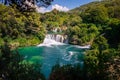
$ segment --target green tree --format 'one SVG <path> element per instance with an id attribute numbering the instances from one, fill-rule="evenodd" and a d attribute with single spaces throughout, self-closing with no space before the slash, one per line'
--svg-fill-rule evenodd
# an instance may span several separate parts
<path id="1" fill-rule="evenodd" d="M 69 43 L 73 44 L 84 45 L 92 44 L 93 41 L 95 37 L 99 34 L 98 29 L 94 24 L 78 24 L 78 26 L 69 27 L 67 31 L 67 34 L 70 34 L 68 35 L 69 37 Z"/>
<path id="2" fill-rule="evenodd" d="M 9 7 L 4 5 L 0 4 L 0 8 L 1 6 L 0 11 L 1 16 L 0 19 L 0 33 L 1 41 L 5 39 L 8 39 L 8 42 L 11 43 L 12 46 L 14 47 L 21 46 L 36 45 L 42 42 L 44 38 L 45 34 L 45 29 L 42 25 L 40 21 L 40 14 L 35 12 L 29 12 L 31 13 L 26 12 L 22 12 L 22 13 L 15 9 L 13 9 L 10 5 Z M 34 43 L 30 40 L 33 40 L 34 38 Z M 19 40 L 22 38 L 23 41 Z M 15 45 L 13 44 L 17 44 L 17 46 Z M 3 43 L 2 41 L 1 43 Z"/>
<path id="3" fill-rule="evenodd" d="M 107 35 L 106 33 L 106 37 L 108 38 L 108 41 L 111 45 L 111 47 L 117 47 L 120 42 L 120 35 L 119 37 L 120 31 L 120 20 L 115 18 L 112 19 L 111 18 L 108 24 L 109 29 L 107 30 L 106 31 Z"/>
<path id="4" fill-rule="evenodd" d="M 114 53 L 109 50 L 108 47 L 107 40 L 102 36 L 98 36 L 100 37 L 97 37 L 94 41 L 93 45 L 91 46 L 91 50 L 89 50 L 86 52 L 85 63 L 85 67 L 87 75 L 87 77 L 91 79 L 92 80 L 98 79 L 99 80 L 109 80 L 108 77 L 108 71 L 107 71 L 109 66 L 108 63 L 109 63 L 112 58 L 113 60 L 113 57 Z"/>
<path id="5" fill-rule="evenodd" d="M 92 7 L 85 11 L 86 12 L 81 13 L 81 17 L 82 17 L 84 22 L 90 23 L 101 24 L 105 24 L 108 19 L 108 15 L 107 8 L 102 5 L 96 5 L 96 7 Z"/>
<path id="6" fill-rule="evenodd" d="M 56 64 L 53 68 L 49 78 L 49 80 L 84 80 L 83 73 L 80 67 L 80 65 L 65 65 L 61 66 L 58 64 Z"/>

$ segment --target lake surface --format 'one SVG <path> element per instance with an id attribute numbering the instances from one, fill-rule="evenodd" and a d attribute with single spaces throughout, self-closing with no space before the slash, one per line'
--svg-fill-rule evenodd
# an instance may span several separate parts
<path id="1" fill-rule="evenodd" d="M 78 62 L 81 66 L 82 68 L 84 61 L 83 62 L 84 54 L 84 50 L 87 48 L 89 48 L 89 46 L 85 46 L 83 47 L 75 45 L 71 45 L 58 42 L 54 41 L 55 40 L 45 39 L 43 43 L 37 46 L 25 47 L 19 48 L 19 53 L 23 55 L 25 59 L 26 60 L 30 62 L 31 63 L 36 63 L 36 62 L 43 65 L 42 66 L 41 68 L 43 69 L 41 69 L 43 74 L 44 74 L 46 78 L 48 78 L 52 68 L 58 61 L 61 66 L 63 66 L 61 65 L 72 64 L 78 64 Z"/>

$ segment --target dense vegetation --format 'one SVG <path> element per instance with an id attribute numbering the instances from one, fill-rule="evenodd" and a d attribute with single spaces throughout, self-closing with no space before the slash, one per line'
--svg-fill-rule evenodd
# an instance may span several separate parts
<path id="1" fill-rule="evenodd" d="M 8 7 L 1 4 L 0 5 L 0 16 L 1 14 L 0 21 L 0 44 L 3 44 L 5 40 L 6 41 L 13 46 L 24 46 L 35 45 L 43 41 L 46 31 L 51 31 L 57 27 L 58 28 L 62 30 L 62 34 L 68 34 L 70 44 L 83 45 L 91 45 L 91 48 L 85 52 L 84 64 L 84 68 L 82 70 L 78 65 L 72 66 L 74 65 L 59 66 L 59 64 L 54 66 L 50 76 L 49 79 L 52 80 L 119 80 L 120 78 L 120 67 L 119 69 L 120 63 L 120 28 L 120 0 L 101 0 L 103 1 L 98 1 L 87 4 L 80 7 L 72 10 L 66 13 L 67 12 L 60 12 L 56 10 L 56 9 L 50 12 L 44 14 L 40 14 L 35 12 L 19 12 L 12 4 L 12 7 Z M 16 80 L 18 80 L 17 78 L 21 79 L 24 75 L 18 71 L 24 69 L 25 73 L 26 72 L 28 71 L 25 71 L 31 69 L 34 70 L 33 66 L 29 64 L 19 64 L 20 60 L 14 64 L 14 62 L 9 60 L 15 59 L 16 61 L 16 59 L 13 54 L 9 54 L 12 53 L 7 49 L 6 48 L 7 53 L 1 50 L 0 55 L 0 77 L 3 75 L 8 77 L 11 80 L 16 77 Z M 30 76 L 34 74 L 29 74 L 28 76 L 27 72 L 26 75 L 25 80 L 29 79 L 30 78 L 34 78 L 38 79 L 39 75 L 35 77 Z M 20 69 L 16 69 L 17 67 L 15 66 L 20 66 Z M 8 68 L 4 66 L 9 65 Z M 10 71 L 15 71 L 16 73 L 12 72 Z M 35 74 L 39 74 L 37 73 L 35 72 Z M 4 67 L 5 69 L 2 68 Z"/>
<path id="2" fill-rule="evenodd" d="M 35 45 L 41 43 L 43 41 L 45 34 L 45 28 L 42 26 L 40 20 L 39 22 L 40 16 L 41 15 L 35 12 L 28 13 L 26 12 L 22 12 L 24 13 L 19 12 L 16 8 L 14 10 L 12 7 L 8 7 L 1 4 L 0 5 L 0 16 L 1 14 L 0 21 L 0 44 L 3 44 L 3 41 L 6 40 L 12 45 L 10 46 L 24 46 Z"/>
<path id="3" fill-rule="evenodd" d="M 49 80 L 83 80 L 85 78 L 81 68 L 80 69 L 80 65 L 73 65 L 75 66 L 71 65 L 65 65 L 61 67 L 59 66 L 61 65 L 57 64 L 53 67 L 51 74 L 49 78 Z"/>

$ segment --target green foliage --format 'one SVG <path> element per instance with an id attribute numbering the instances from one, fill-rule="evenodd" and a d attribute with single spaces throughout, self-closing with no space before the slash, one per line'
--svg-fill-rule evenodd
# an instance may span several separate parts
<path id="1" fill-rule="evenodd" d="M 89 10 L 95 8 L 93 9 L 100 7 L 100 5 L 102 9 L 103 7 L 107 9 L 108 15 L 110 18 L 116 18 L 120 19 L 120 15 L 119 17 L 120 11 L 120 7 L 119 9 L 120 5 L 120 2 L 119 4 L 120 0 L 102 0 L 100 1 L 94 1 L 90 3 L 83 5 L 74 9 L 68 12 L 75 14 L 79 14 L 88 12 Z M 102 13 L 104 13 L 103 11 Z M 105 11 L 105 13 L 106 13 L 106 12 Z M 84 14 L 83 15 L 84 17 Z"/>
<path id="2" fill-rule="evenodd" d="M 108 25 L 109 29 L 107 30 L 106 31 L 107 34 L 106 35 L 107 39 L 108 37 L 108 41 L 113 47 L 117 47 L 117 46 L 120 42 L 120 35 L 119 37 L 120 31 L 120 20 L 119 19 L 113 18 L 114 19 L 110 19 L 110 22 L 109 20 Z"/>
<path id="3" fill-rule="evenodd" d="M 107 8 L 106 8 L 102 5 L 96 5 L 96 7 L 92 7 L 85 11 L 86 12 L 81 13 L 81 17 L 82 17 L 84 22 L 98 24 L 105 24 L 108 19 L 108 15 Z"/>
<path id="4" fill-rule="evenodd" d="M 117 48 L 117 47 L 120 42 L 119 43 L 120 39 L 119 41 L 119 35 L 118 35 L 120 31 L 119 28 L 119 23 L 120 15 L 119 17 L 120 11 L 119 12 L 120 2 L 119 4 L 120 0 L 103 0 L 101 1 L 95 1 L 84 5 L 70 11 L 68 12 L 72 14 L 73 14 L 77 15 L 76 14 L 80 15 L 84 23 L 88 24 L 89 23 L 95 24 L 98 29 L 100 34 L 102 34 L 107 38 L 108 42 L 110 44 L 110 48 L 111 47 Z"/>
<path id="5" fill-rule="evenodd" d="M 73 65 L 75 66 L 71 65 L 65 65 L 61 66 L 58 64 L 56 64 L 53 68 L 49 78 L 49 80 L 83 80 L 84 79 L 82 71 L 80 67 L 80 65 Z"/>
<path id="6" fill-rule="evenodd" d="M 67 24 L 65 24 L 65 23 L 69 17 L 68 13 L 62 12 L 60 12 L 55 9 L 51 12 L 43 14 L 41 18 L 40 17 L 41 22 L 43 22 L 46 26 L 45 25 L 46 29 L 50 30 L 56 27 L 61 27 Z"/>
<path id="7" fill-rule="evenodd" d="M 87 78 L 91 80 L 96 80 L 94 79 L 101 80 L 114 80 L 114 79 L 118 80 L 119 78 L 119 73 L 120 71 L 118 67 L 120 65 L 118 60 L 119 58 L 119 51 L 115 49 L 109 48 L 107 42 L 107 40 L 102 36 L 98 36 L 100 37 L 96 37 L 96 39 L 95 39 L 93 44 L 92 45 L 90 50 L 87 50 L 85 56 L 86 54 L 85 59 L 85 66 L 84 70 L 85 68 Z M 114 77 L 115 76 L 117 77 Z"/>
<path id="8" fill-rule="evenodd" d="M 79 25 L 68 28 L 67 33 L 68 35 L 69 33 L 68 37 L 69 35 L 69 43 L 73 44 L 84 45 L 92 44 L 92 43 L 94 39 L 99 33 L 97 27 L 93 24 L 79 24 Z"/>
<path id="9" fill-rule="evenodd" d="M 20 44 L 17 46 L 22 46 L 35 45 L 41 43 L 43 41 L 45 34 L 45 30 L 40 21 L 39 22 L 40 16 L 41 15 L 35 12 L 28 13 L 26 12 L 21 13 L 18 11 L 10 7 L 10 6 L 8 7 L 0 4 L 0 7 L 3 7 L 1 8 L 0 9 L 0 15 L 1 13 L 0 22 L 0 35 L 1 39 L 0 41 L 2 44 L 2 40 L 3 40 L 7 39 L 10 43 L 11 41 L 13 45 L 15 43 L 13 42 Z"/>
<path id="10" fill-rule="evenodd" d="M 80 16 L 79 15 L 75 15 L 64 12 L 57 11 L 55 8 L 53 11 L 43 14 L 41 18 L 40 19 L 41 21 L 45 26 L 48 31 L 51 31 L 56 28 L 60 28 L 62 31 L 64 35 L 66 32 L 66 28 L 70 26 L 75 26 L 80 23 L 82 22 L 82 20 Z"/>

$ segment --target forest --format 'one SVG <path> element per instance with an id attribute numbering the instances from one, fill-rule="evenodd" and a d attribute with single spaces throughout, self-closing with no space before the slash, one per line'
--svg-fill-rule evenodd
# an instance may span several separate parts
<path id="1" fill-rule="evenodd" d="M 68 39 L 69 39 L 68 43 L 74 45 L 81 45 L 79 46 L 91 45 L 90 49 L 89 49 L 85 51 L 84 63 L 84 67 L 82 70 L 79 65 L 67 65 L 61 66 L 57 64 L 53 67 L 51 73 L 49 77 L 49 80 L 119 80 L 120 78 L 120 34 L 120 0 L 102 0 L 100 1 L 95 1 L 81 6 L 66 12 L 59 11 L 55 9 L 50 12 L 44 13 L 37 13 L 35 10 L 31 11 L 24 11 L 25 9 L 17 8 L 19 7 L 18 5 L 14 3 L 8 6 L 4 4 L 0 4 L 0 80 L 45 80 L 45 79 L 44 75 L 40 72 L 41 65 L 37 64 L 31 64 L 27 62 L 22 62 L 23 58 L 18 52 L 13 50 L 19 47 L 30 46 L 34 46 L 43 42 L 44 39 L 46 34 L 56 28 L 60 28 L 62 32 L 59 33 L 63 35 L 68 35 Z"/>

